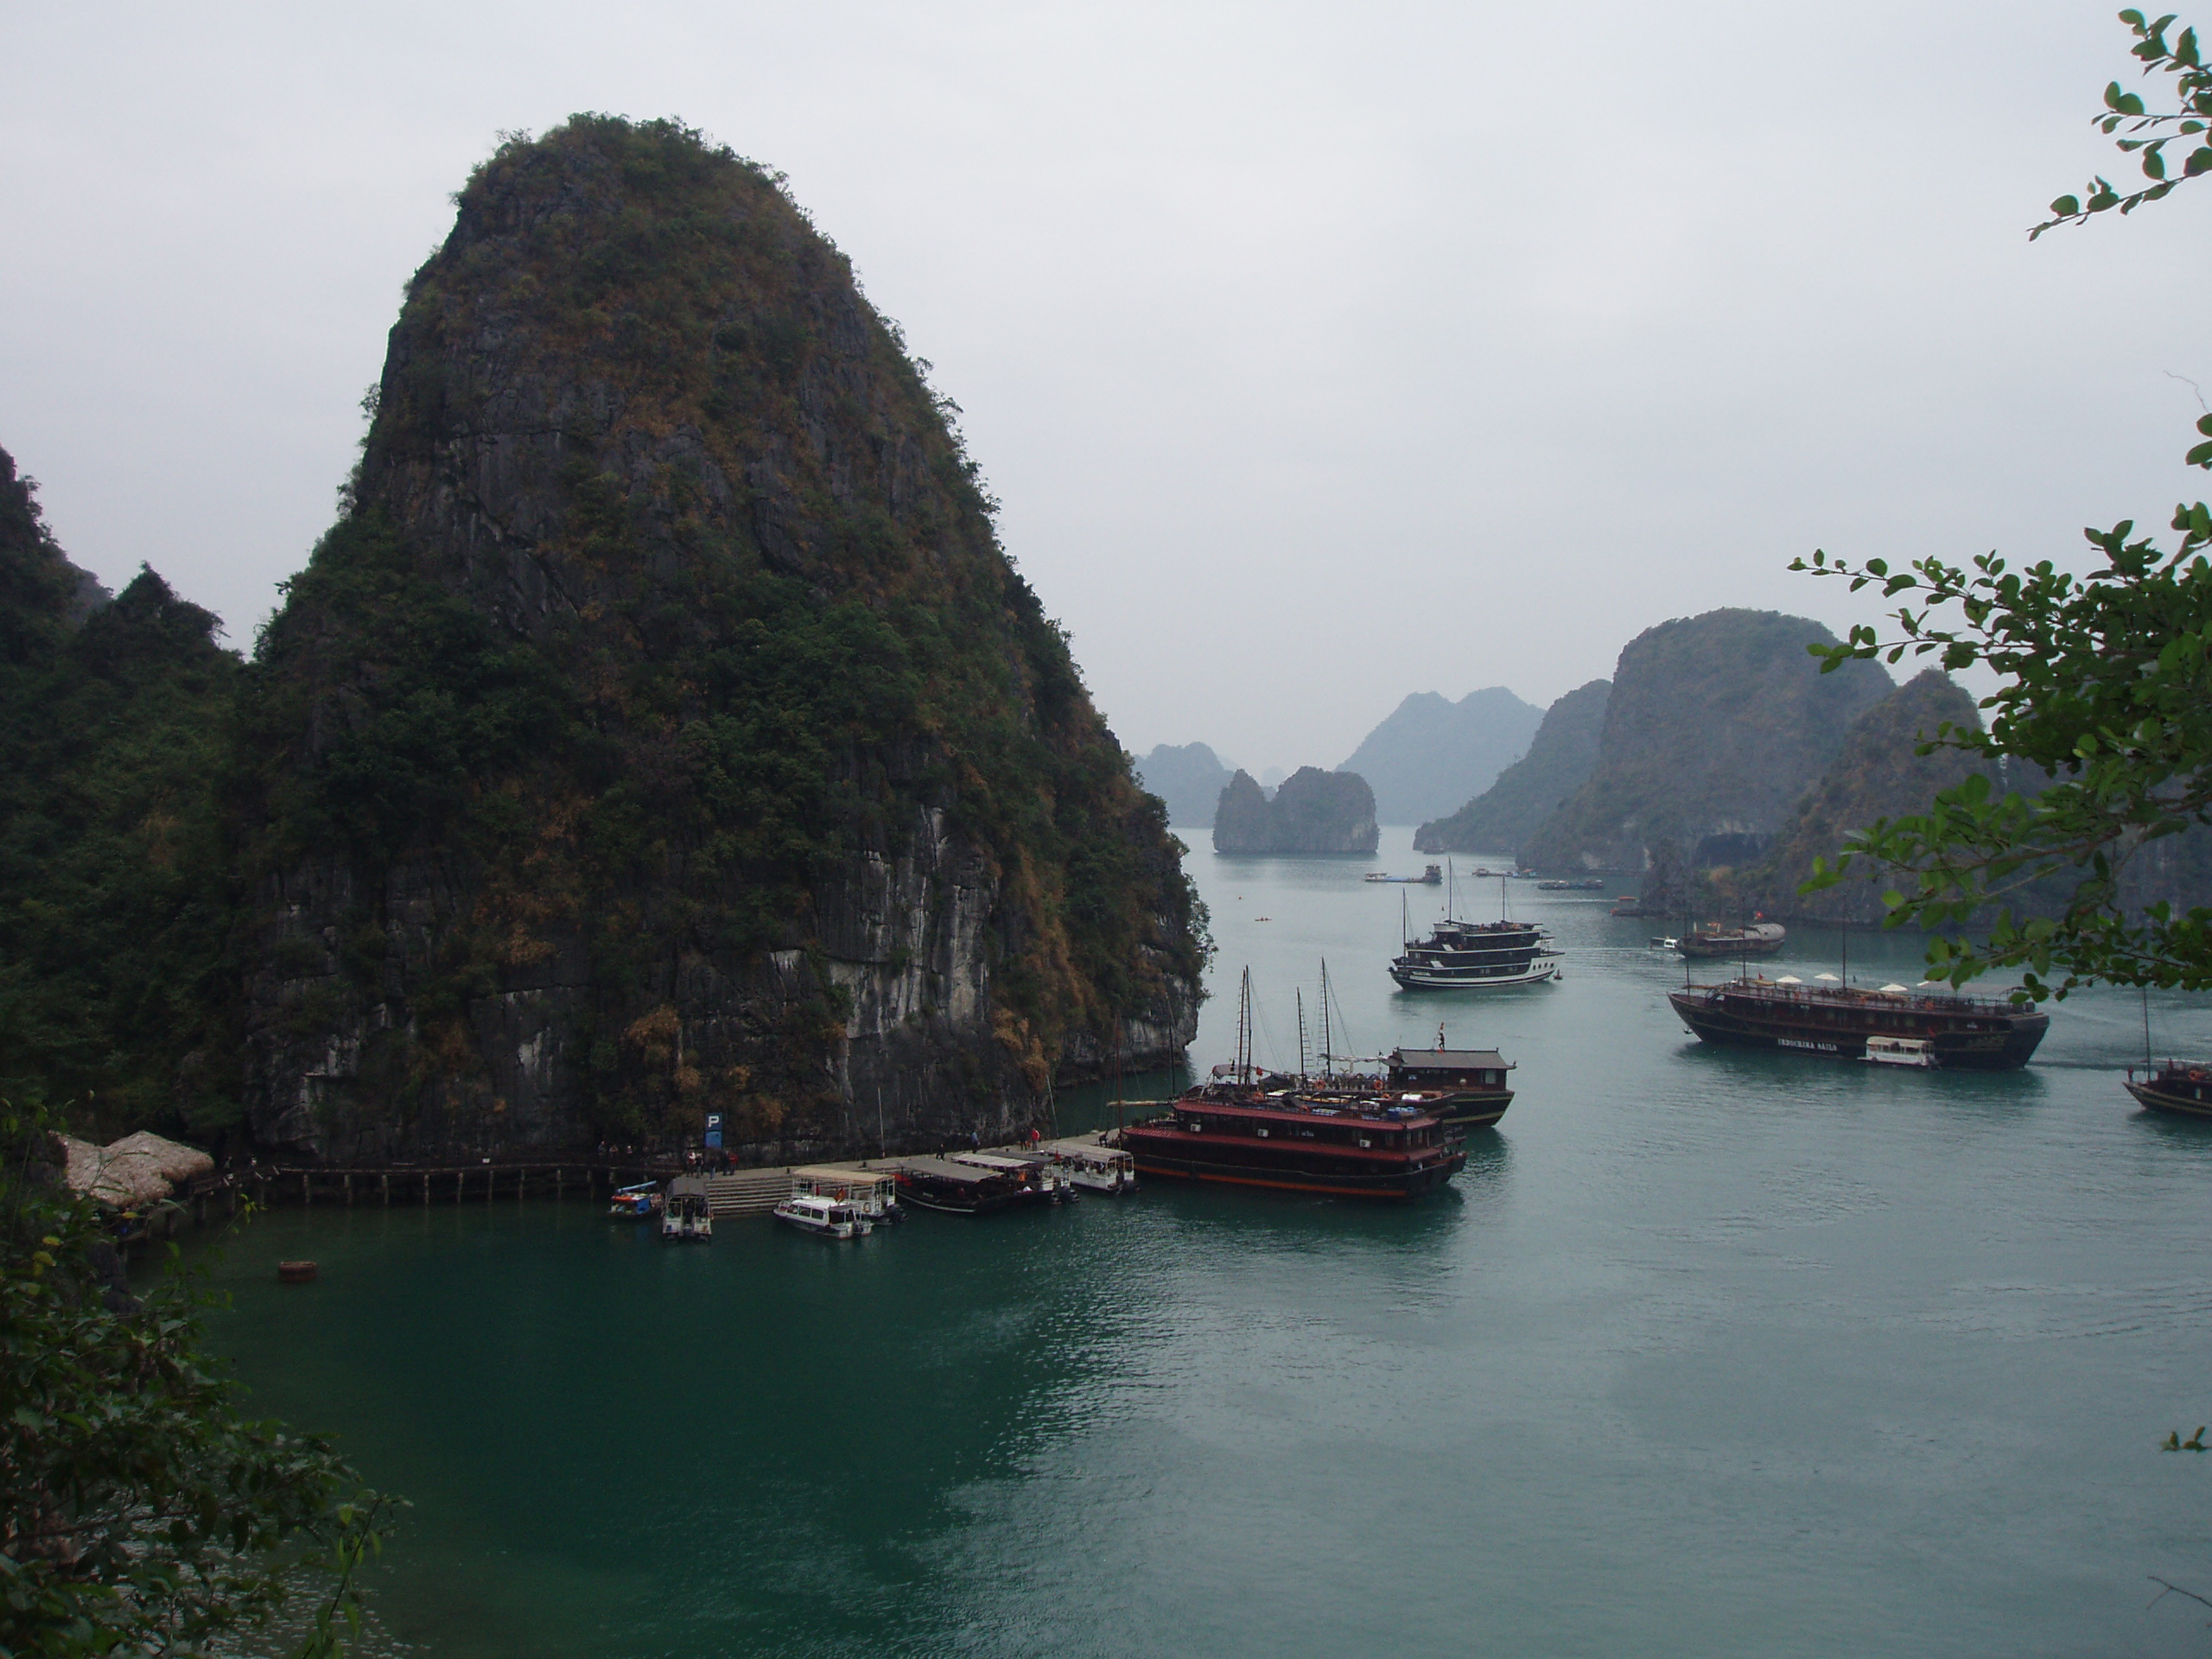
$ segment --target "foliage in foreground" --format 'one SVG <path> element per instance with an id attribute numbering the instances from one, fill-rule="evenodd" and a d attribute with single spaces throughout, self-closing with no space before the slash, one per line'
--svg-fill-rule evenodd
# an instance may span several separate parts
<path id="1" fill-rule="evenodd" d="M 332 1575 L 302 1656 L 334 1655 L 359 1618 L 359 1567 L 379 1546 L 391 1501 L 365 1490 L 327 1441 L 241 1414 L 240 1389 L 204 1351 L 203 1312 L 216 1297 L 176 1262 L 143 1298 L 130 1294 L 97 1211 L 54 1180 L 45 1117 L 0 1106 L 0 1397 L 9 1413 L 0 1422 L 0 1656 L 194 1655 L 266 1621 L 303 1569 Z"/>
<path id="2" fill-rule="evenodd" d="M 2170 552 L 2127 522 L 2084 533 L 2106 563 L 2083 579 L 2042 562 L 2018 571 L 1993 552 L 1965 569 L 1930 557 L 1897 571 L 1878 558 L 1854 568 L 1818 551 L 1791 569 L 1847 578 L 1853 592 L 1877 584 L 1886 599 L 1904 596 L 1891 639 L 1862 624 L 1840 645 L 1808 646 L 1827 671 L 1853 660 L 1933 655 L 1948 671 L 1983 664 L 2004 679 L 1983 702 L 1986 730 L 1946 721 L 1919 753 L 1946 747 L 2050 780 L 2039 792 L 1999 791 L 1983 771 L 1939 793 L 1929 812 L 1878 821 L 1851 835 L 1834 864 L 1820 860 L 1802 893 L 1833 887 L 1860 859 L 1895 873 L 1885 925 L 1929 928 L 1930 975 L 1959 984 L 1991 969 L 2020 968 L 2024 992 L 2037 1001 L 2090 981 L 2196 990 L 2212 988 L 2212 909 L 2127 903 L 2122 877 L 2154 845 L 2212 820 L 2212 512 L 2202 502 L 2177 505 L 2171 525 L 2182 539 Z M 2190 139 L 2182 179 L 2212 172 L 2212 149 L 2202 142 L 2212 114 L 2212 75 L 2201 67 L 2193 29 L 2167 43 L 2171 16 L 2151 22 L 2130 10 L 2119 15 L 2136 35 L 2145 73 L 2174 76 L 2178 110 L 2151 114 L 2139 97 L 2110 86 L 2098 124 L 2107 134 L 2133 121 L 2120 149 L 2138 156 L 2151 185 L 2125 198 L 2100 178 L 2087 200 L 2062 196 L 2031 234 L 2117 207 L 2124 213 L 2171 192 L 2164 149 Z M 2015 912 L 2024 889 L 2062 892 L 2056 916 Z M 1994 914 L 1986 941 L 1945 934 Z M 2212 441 L 2190 449 L 2189 463 L 2212 469 Z M 2212 440 L 2212 415 L 2198 429 Z"/>

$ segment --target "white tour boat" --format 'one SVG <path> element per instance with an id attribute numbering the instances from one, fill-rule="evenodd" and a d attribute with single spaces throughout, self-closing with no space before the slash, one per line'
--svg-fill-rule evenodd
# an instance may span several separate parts
<path id="1" fill-rule="evenodd" d="M 773 1211 L 776 1218 L 805 1232 L 824 1238 L 844 1240 L 867 1236 L 874 1224 L 849 1203 L 830 1198 L 795 1193 L 777 1205 Z"/>
<path id="2" fill-rule="evenodd" d="M 1135 1191 L 1138 1184 L 1134 1158 L 1129 1153 L 1105 1146 L 1060 1149 L 1059 1164 L 1067 1179 L 1077 1187 L 1116 1195 Z"/>

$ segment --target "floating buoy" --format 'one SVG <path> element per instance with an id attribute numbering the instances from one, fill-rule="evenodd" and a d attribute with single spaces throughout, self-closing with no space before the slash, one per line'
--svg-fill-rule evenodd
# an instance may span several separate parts
<path id="1" fill-rule="evenodd" d="M 302 1283 L 315 1281 L 318 1272 L 318 1264 L 312 1261 L 290 1261 L 279 1262 L 278 1275 L 280 1281 L 289 1283 Z"/>

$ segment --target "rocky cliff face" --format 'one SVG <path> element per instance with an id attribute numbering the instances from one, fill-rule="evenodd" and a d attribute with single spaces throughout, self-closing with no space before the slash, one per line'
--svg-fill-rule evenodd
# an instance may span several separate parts
<path id="1" fill-rule="evenodd" d="M 235 1020 L 223 968 L 232 887 L 217 797 L 238 659 L 213 643 L 214 616 L 178 598 L 148 569 L 111 599 L 89 575 L 69 563 L 45 529 L 30 484 L 0 449 L 0 1097 L 67 1106 L 73 1122 L 104 1137 L 155 1121 L 213 1140 L 237 1118 Z"/>
<path id="2" fill-rule="evenodd" d="M 1395 823 L 1415 823 L 1446 812 L 1486 791 L 1503 770 L 1526 753 L 1541 721 L 1541 712 L 1501 686 L 1470 692 L 1456 703 L 1433 691 L 1410 695 L 1367 736 L 1338 769 L 1367 779 L 1376 795 L 1378 814 Z"/>
<path id="3" fill-rule="evenodd" d="M 1166 806 L 1171 823 L 1210 827 L 1221 791 L 1231 775 L 1208 745 L 1196 742 L 1182 746 L 1158 745 L 1136 765 L 1141 786 L 1161 798 Z"/>
<path id="4" fill-rule="evenodd" d="M 1868 709 L 1853 724 L 1832 762 L 1794 808 L 1764 858 L 1722 880 L 1740 908 L 1758 909 L 1773 919 L 1878 924 L 1885 913 L 1879 894 L 1892 880 L 1881 872 L 1858 868 L 1840 884 L 1808 896 L 1797 893 L 1817 857 L 1834 862 L 1847 833 L 1878 819 L 1927 812 L 1939 791 L 1957 785 L 1978 768 L 1971 758 L 1944 748 L 1923 757 L 1915 752 L 1923 740 L 1932 740 L 1945 723 L 1979 731 L 1981 721 L 1974 699 L 1938 671 L 1928 670 Z"/>
<path id="5" fill-rule="evenodd" d="M 1414 840 L 1417 851 L 1515 855 L 1525 842 L 1584 785 L 1595 767 L 1610 682 L 1592 681 L 1558 699 L 1544 715 L 1523 755 L 1504 769 L 1490 786 L 1449 817 L 1420 825 Z"/>
<path id="6" fill-rule="evenodd" d="M 856 291 L 849 264 L 762 172 L 676 126 L 580 117 L 541 140 L 509 143 L 469 181 L 450 238 L 410 284 L 346 514 L 320 546 L 269 632 L 242 715 L 253 760 L 247 1108 L 263 1141 L 344 1157 L 690 1135 L 717 1112 L 733 1144 L 803 1154 L 1027 1124 L 1052 1082 L 1103 1065 L 1117 1027 L 1133 1064 L 1174 1056 L 1194 1032 L 1203 922 L 1162 817 L 1088 701 L 1060 633 L 999 549 L 976 474 L 897 337 Z"/>
<path id="7" fill-rule="evenodd" d="M 1213 838 L 1216 851 L 1233 853 L 1372 853 L 1380 842 L 1373 792 L 1357 774 L 1301 767 L 1281 784 L 1270 800 L 1249 774 L 1239 770 L 1222 791 L 1215 815 Z"/>
<path id="8" fill-rule="evenodd" d="M 1769 613 L 1726 609 L 1660 625 L 1640 635 L 1623 650 L 1605 708 L 1597 763 L 1586 782 L 1522 849 L 1523 861 L 1543 868 L 1643 868 L 1650 846 L 1665 840 L 1683 848 L 1694 866 L 1743 865 L 1762 855 L 1797 799 L 1829 764 L 1857 716 L 1891 690 L 1893 683 L 1878 664 L 1857 660 L 1826 675 L 1806 649 L 1812 643 L 1834 644 L 1834 637 L 1816 621 Z"/>

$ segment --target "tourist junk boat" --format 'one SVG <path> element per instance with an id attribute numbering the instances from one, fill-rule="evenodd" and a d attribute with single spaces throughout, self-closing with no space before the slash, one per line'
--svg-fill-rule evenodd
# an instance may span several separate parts
<path id="1" fill-rule="evenodd" d="M 775 1218 L 804 1232 L 831 1240 L 847 1240 L 865 1236 L 872 1230 L 872 1221 L 850 1203 L 823 1196 L 795 1193 L 777 1204 L 772 1213 Z"/>
<path id="2" fill-rule="evenodd" d="M 1405 940 L 1403 953 L 1390 964 L 1390 975 L 1402 989 L 1491 989 L 1546 982 L 1559 977 L 1561 959 L 1547 931 L 1539 925 L 1503 919 L 1491 924 L 1454 920 L 1448 899 L 1446 918 L 1433 925 L 1429 939 L 1418 944 Z"/>
<path id="3" fill-rule="evenodd" d="M 2199 1118 L 2212 1118 L 2212 1064 L 2169 1060 L 2158 1066 L 2145 1065 L 2139 1080 L 2136 1067 L 2129 1067 L 2125 1086 L 2131 1096 L 2144 1108 Z"/>
<path id="4" fill-rule="evenodd" d="M 1815 988 L 1789 976 L 1772 981 L 1758 976 L 1669 992 L 1669 1001 L 1691 1033 L 1707 1043 L 1765 1048 L 1826 1058 L 1885 1061 L 1948 1069 L 2003 1070 L 2024 1066 L 2048 1031 L 2049 1014 L 1999 999 L 1923 995 L 1897 985 L 1869 991 L 1834 983 Z"/>
<path id="5" fill-rule="evenodd" d="M 1407 1199 L 1448 1183 L 1465 1165 L 1466 1152 L 1433 1116 L 1406 1104 L 1328 1103 L 1290 1091 L 1209 1084 L 1177 1099 L 1169 1115 L 1124 1128 L 1121 1140 L 1140 1175 L 1347 1197 Z"/>
<path id="6" fill-rule="evenodd" d="M 1786 930 L 1779 924 L 1756 922 L 1750 925 L 1732 930 L 1721 929 L 1717 924 L 1683 935 L 1673 941 L 1673 948 L 1685 957 L 1702 959 L 1770 957 L 1781 950 L 1786 939 Z"/>
<path id="7" fill-rule="evenodd" d="M 713 1235 L 711 1211 L 707 1187 L 702 1177 L 686 1174 L 670 1181 L 661 1215 L 660 1235 L 662 1240 L 710 1242 Z"/>
<path id="8" fill-rule="evenodd" d="M 1466 1155 L 1459 1138 L 1418 1105 L 1377 1097 L 1307 1091 L 1298 1079 L 1263 1072 L 1252 1063 L 1249 970 L 1241 987 L 1236 1059 L 1176 1100 L 1168 1114 L 1123 1128 L 1119 1138 L 1140 1175 L 1344 1197 L 1408 1199 L 1449 1182 L 1465 1166 Z"/>
<path id="9" fill-rule="evenodd" d="M 1441 867 L 1433 863 L 1427 865 L 1423 874 L 1414 877 L 1393 876 L 1381 872 L 1366 874 L 1363 878 L 1365 882 L 1409 885 L 1440 885 L 1443 880 Z"/>
<path id="10" fill-rule="evenodd" d="M 916 1157 L 901 1160 L 896 1175 L 900 1203 L 950 1213 L 981 1214 L 1048 1202 L 1043 1189 L 1001 1170 L 940 1158 Z"/>

